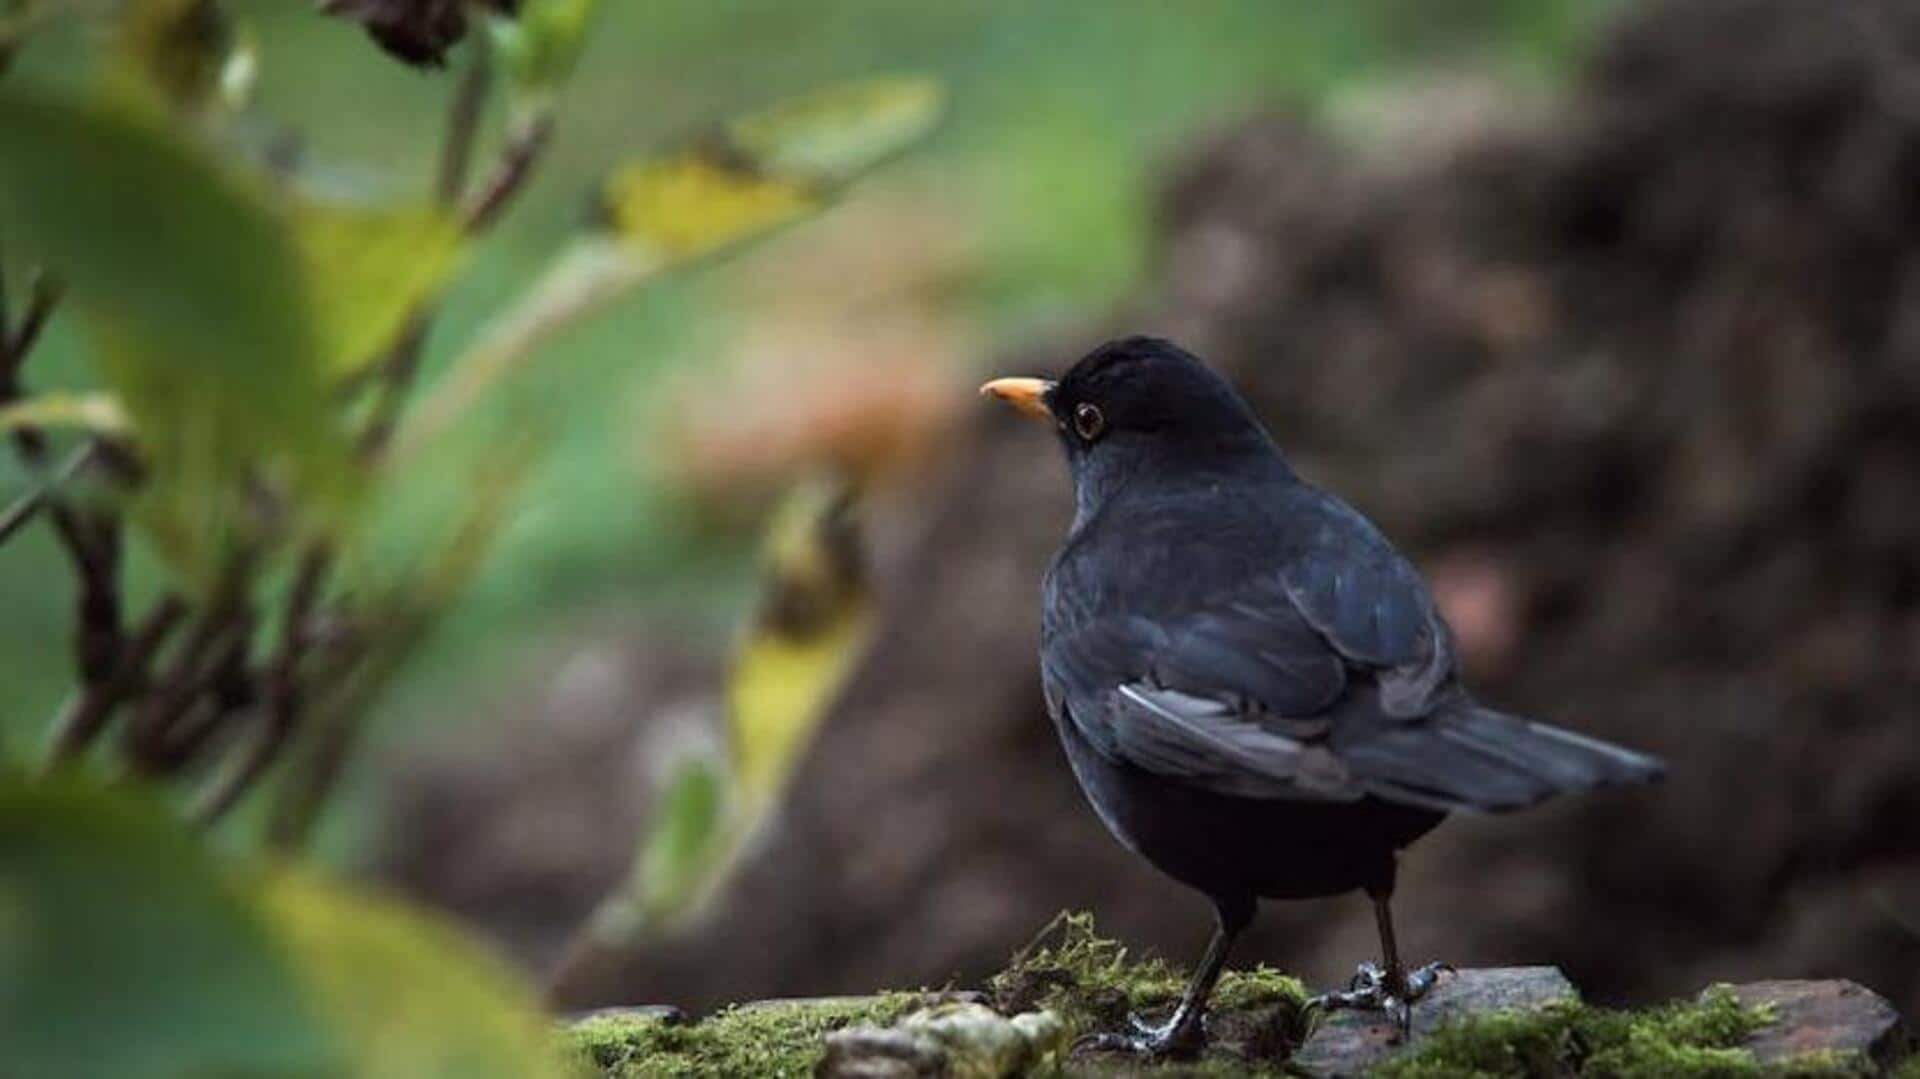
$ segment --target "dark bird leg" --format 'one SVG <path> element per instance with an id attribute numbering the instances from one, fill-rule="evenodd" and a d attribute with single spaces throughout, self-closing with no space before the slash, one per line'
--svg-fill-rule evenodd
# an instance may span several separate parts
<path id="1" fill-rule="evenodd" d="M 1195 1054 L 1205 1047 L 1206 1040 L 1205 1013 L 1207 1001 L 1222 972 L 1233 941 L 1251 920 L 1256 905 L 1250 897 L 1237 897 L 1229 899 L 1215 899 L 1217 924 L 1205 952 L 1172 1017 L 1163 1024 L 1154 1025 L 1135 1017 L 1130 1018 L 1131 1034 L 1104 1033 L 1090 1035 L 1077 1042 L 1076 1048 L 1154 1056 Z"/>
<path id="2" fill-rule="evenodd" d="M 1394 1022 L 1402 1041 L 1411 1035 L 1411 1005 L 1423 998 L 1435 985 L 1441 972 L 1453 973 L 1453 968 L 1444 962 L 1432 962 L 1408 973 L 1399 956 L 1390 907 L 1392 888 L 1388 885 L 1367 890 L 1374 907 L 1385 967 L 1367 961 L 1359 966 L 1347 991 L 1323 994 L 1309 1002 L 1309 1007 L 1335 1010 L 1348 1008 L 1385 1011 Z"/>

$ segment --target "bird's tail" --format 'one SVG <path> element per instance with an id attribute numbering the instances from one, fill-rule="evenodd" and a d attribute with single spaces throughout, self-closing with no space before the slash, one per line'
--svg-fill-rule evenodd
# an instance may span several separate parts
<path id="1" fill-rule="evenodd" d="M 1445 810 L 1461 809 L 1502 812 L 1526 808 L 1559 793 L 1583 791 L 1602 786 L 1649 783 L 1663 776 L 1667 766 L 1657 758 L 1547 724 L 1486 708 L 1464 699 L 1442 712 L 1370 741 L 1358 759 L 1343 753 L 1367 780 L 1369 791 L 1382 798 Z"/>

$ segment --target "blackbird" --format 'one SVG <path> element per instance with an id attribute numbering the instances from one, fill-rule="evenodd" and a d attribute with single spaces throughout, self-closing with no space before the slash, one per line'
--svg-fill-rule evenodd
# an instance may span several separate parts
<path id="1" fill-rule="evenodd" d="M 1096 348 L 1059 380 L 996 378 L 981 391 L 1055 425 L 1072 473 L 1076 514 L 1043 584 L 1041 666 L 1046 705 L 1073 771 L 1098 816 L 1123 845 L 1213 901 L 1218 925 L 1175 1013 L 1161 1026 L 1134 1020 L 1132 1035 L 1098 1035 L 1099 1047 L 1151 1054 L 1194 1051 L 1205 1045 L 1204 1006 L 1236 936 L 1251 920 L 1259 898 L 1296 899 L 1364 890 L 1374 905 L 1384 962 L 1362 964 L 1347 991 L 1316 998 L 1318 1006 L 1385 1009 L 1405 1038 L 1412 1006 L 1448 967 L 1436 962 L 1408 972 L 1397 951 L 1390 911 L 1398 852 L 1456 811 L 1504 812 L 1532 806 L 1557 793 L 1656 779 L 1665 767 L 1652 757 L 1479 704 L 1461 684 L 1449 631 L 1416 570 L 1360 512 L 1298 477 L 1240 395 L 1193 356 L 1166 340 L 1131 336 Z"/>

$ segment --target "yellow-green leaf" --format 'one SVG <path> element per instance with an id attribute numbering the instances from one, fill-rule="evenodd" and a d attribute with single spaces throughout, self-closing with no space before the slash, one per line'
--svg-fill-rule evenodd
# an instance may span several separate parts
<path id="1" fill-rule="evenodd" d="M 614 233 L 644 257 L 664 264 L 695 256 L 805 216 L 824 205 L 823 197 L 795 179 L 764 175 L 699 148 L 665 160 L 644 162 L 619 169 L 607 181 L 604 191 L 606 220 Z"/>
<path id="2" fill-rule="evenodd" d="M 404 427 L 392 452 L 396 460 L 410 455 L 561 330 L 669 270 L 739 244 L 825 208 L 847 183 L 926 133 L 937 120 L 943 99 L 938 84 L 918 77 L 867 81 L 812 95 L 739 119 L 664 155 L 624 164 L 613 170 L 595 195 L 602 227 L 563 251 L 519 302 L 488 324 Z"/>
<path id="3" fill-rule="evenodd" d="M 332 508 L 347 485 L 348 444 L 327 396 L 318 329 L 305 290 L 305 273 L 290 230 L 256 190 L 222 168 L 204 148 L 137 111 L 12 88 L 0 93 L 0 226 L 13 248 L 42 263 L 66 285 L 94 340 L 101 376 L 131 419 L 149 474 L 135 509 L 191 583 L 204 584 L 243 519 L 239 499 L 248 478 L 260 476 L 291 495 L 295 513 Z"/>
<path id="4" fill-rule="evenodd" d="M 263 881 L 259 901 L 305 975 L 317 1006 L 350 1047 L 349 1065 L 337 1073 L 363 1079 L 535 1079 L 566 1074 L 536 999 L 515 973 L 453 927 L 432 916 L 289 870 Z"/>
<path id="5" fill-rule="evenodd" d="M 124 411 L 112 396 L 101 393 L 74 393 L 50 392 L 0 407 L 0 431 L 13 431 L 24 427 L 45 428 L 75 428 L 99 434 L 120 435 L 127 433 L 129 425 Z"/>
<path id="6" fill-rule="evenodd" d="M 341 1045 L 313 1006 L 304 982 L 244 892 L 231 883 L 164 804 L 122 792 L 89 789 L 63 779 L 31 786 L 16 781 L 0 786 L 0 1037 L 7 1075 L 63 1077 L 297 1075 L 348 1074 L 339 1069 Z"/>
<path id="7" fill-rule="evenodd" d="M 857 532 L 850 516 L 850 496 L 839 484 L 818 482 L 798 486 L 776 514 L 767 536 L 767 579 L 761 612 L 739 643 L 728 679 L 727 694 L 735 777 L 742 806 L 750 813 L 761 811 L 778 796 L 868 639 L 872 614 L 859 560 Z"/>
<path id="8" fill-rule="evenodd" d="M 325 365 L 336 376 L 359 370 L 395 339 L 408 315 L 437 293 L 459 266 L 463 251 L 461 226 L 446 213 L 429 206 L 378 208 L 307 203 L 294 208 L 294 227 L 307 285 L 315 310 Z"/>
<path id="9" fill-rule="evenodd" d="M 127 0 L 121 5 L 113 27 L 116 50 L 124 71 L 169 102 L 192 110 L 217 101 L 238 104 L 250 87 L 254 58 L 252 46 L 237 30 L 227 12 L 214 0 Z"/>

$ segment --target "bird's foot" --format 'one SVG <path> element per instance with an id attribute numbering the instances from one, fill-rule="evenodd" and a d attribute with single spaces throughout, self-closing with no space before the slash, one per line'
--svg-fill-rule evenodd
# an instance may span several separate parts
<path id="1" fill-rule="evenodd" d="M 1411 1036 L 1411 1005 L 1423 998 L 1433 989 L 1441 973 L 1454 973 L 1454 968 L 1448 963 L 1433 962 L 1404 974 L 1398 979 L 1375 963 L 1367 962 L 1359 965 L 1347 991 L 1325 993 L 1308 1001 L 1308 1010 L 1362 1009 L 1384 1012 L 1393 1020 L 1399 1039 L 1403 1041 Z"/>
<path id="2" fill-rule="evenodd" d="M 1129 1033 L 1104 1032 L 1083 1036 L 1072 1047 L 1076 1051 L 1123 1053 L 1151 1058 L 1197 1055 L 1206 1045 L 1205 1017 L 1188 1014 L 1183 1010 L 1164 1023 L 1153 1024 L 1137 1016 L 1129 1016 Z"/>

